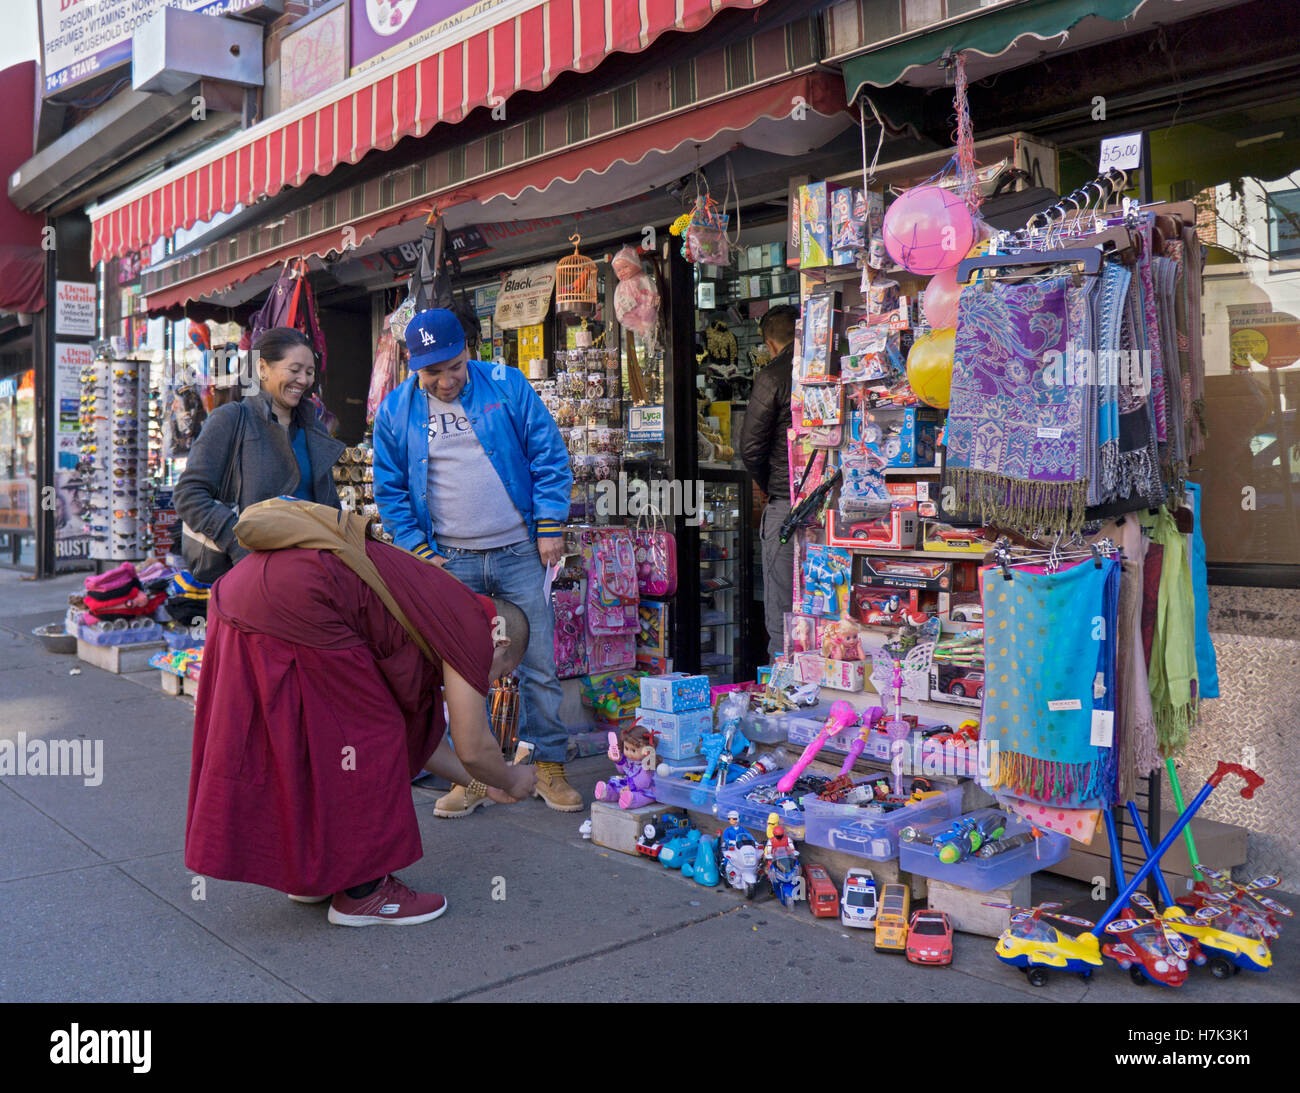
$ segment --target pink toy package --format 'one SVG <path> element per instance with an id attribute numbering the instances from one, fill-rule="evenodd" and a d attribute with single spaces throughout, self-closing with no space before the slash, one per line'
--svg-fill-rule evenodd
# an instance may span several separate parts
<path id="1" fill-rule="evenodd" d="M 555 588 L 551 594 L 555 612 L 554 653 L 559 678 L 572 678 L 588 674 L 587 654 L 583 616 L 585 611 L 583 592 L 578 588 Z"/>
<path id="2" fill-rule="evenodd" d="M 582 552 L 587 575 L 586 628 L 589 635 L 635 635 L 639 628 L 636 608 L 639 601 L 635 548 L 631 532 L 625 529 L 589 530 L 582 531 Z M 592 665 L 592 671 L 604 670 Z"/>

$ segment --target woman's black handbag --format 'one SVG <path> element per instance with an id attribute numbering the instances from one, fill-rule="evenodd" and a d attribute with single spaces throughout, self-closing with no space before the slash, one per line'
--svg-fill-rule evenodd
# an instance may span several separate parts
<path id="1" fill-rule="evenodd" d="M 472 354 L 480 338 L 479 320 L 473 306 L 457 286 L 460 276 L 459 262 L 452 248 L 446 246 L 446 228 L 440 216 L 427 224 L 419 242 L 420 258 L 408 281 L 406 298 L 393 315 L 391 329 L 397 340 L 404 342 L 405 326 L 417 312 L 435 308 L 450 310 L 455 314 L 464 329 L 468 348 Z"/>
<path id="2" fill-rule="evenodd" d="M 215 541 L 186 525 L 182 525 L 182 553 L 188 570 L 195 580 L 209 585 L 233 567 L 233 559 Z M 240 403 L 236 428 L 221 486 L 215 500 L 230 507 L 237 513 L 239 492 L 243 480 L 239 465 L 248 410 Z"/>

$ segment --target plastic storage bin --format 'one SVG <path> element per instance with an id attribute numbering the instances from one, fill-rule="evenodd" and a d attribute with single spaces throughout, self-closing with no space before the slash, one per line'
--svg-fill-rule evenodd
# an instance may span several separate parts
<path id="1" fill-rule="evenodd" d="M 163 633 L 162 628 L 155 623 L 151 623 L 147 628 L 104 631 L 100 631 L 85 625 L 80 626 L 79 637 L 89 644 L 100 646 L 126 645 L 161 641 Z"/>
<path id="2" fill-rule="evenodd" d="M 775 785 L 786 772 L 782 770 L 758 777 L 746 782 L 731 782 L 719 792 L 717 800 L 717 815 L 724 818 L 729 810 L 734 809 L 739 813 L 741 824 L 755 833 L 766 837 L 767 817 L 774 812 L 778 813 L 791 838 L 801 840 L 805 838 L 805 818 L 802 809 L 785 809 L 769 804 L 760 804 L 746 799 L 745 795 L 756 788 Z"/>
<path id="3" fill-rule="evenodd" d="M 656 774 L 654 784 L 654 797 L 657 802 L 698 812 L 713 813 L 717 797 L 717 791 L 712 787 L 712 783 L 706 788 L 697 781 L 691 781 L 681 777 L 673 777 Z"/>
<path id="4" fill-rule="evenodd" d="M 814 706 L 769 714 L 747 713 L 742 721 L 741 729 L 753 741 L 760 744 L 771 745 L 795 740 L 790 734 L 794 730 L 796 722 L 814 721 L 816 725 L 811 734 L 800 740 L 800 746 L 807 743 L 821 726 L 830 709 L 830 703 L 819 703 Z M 801 727 L 798 731 L 803 732 L 808 731 Z"/>
<path id="5" fill-rule="evenodd" d="M 856 805 L 825 802 L 809 795 L 802 799 L 805 822 L 805 840 L 811 844 L 876 861 L 891 860 L 899 855 L 899 832 L 903 827 L 927 824 L 960 816 L 962 789 L 960 785 L 941 789 L 939 795 L 885 814 L 868 814 Z M 903 778 L 905 792 L 911 793 L 914 778 Z M 890 775 L 879 775 L 887 781 Z M 876 781 L 876 776 L 863 781 Z"/>
<path id="6" fill-rule="evenodd" d="M 184 650 L 203 647 L 205 639 L 193 636 L 189 631 L 172 631 L 164 629 L 161 636 L 171 650 Z"/>
<path id="7" fill-rule="evenodd" d="M 1005 887 L 1025 876 L 1062 861 L 1070 853 L 1070 841 L 1067 836 L 1045 831 L 1038 839 L 991 857 L 981 857 L 978 852 L 961 861 L 949 864 L 940 861 L 933 846 L 925 843 L 899 841 L 900 869 L 953 885 L 984 892 Z M 1019 834 L 1030 834 L 1032 824 L 1003 810 L 986 808 L 966 814 L 970 818 L 983 818 L 1001 811 L 1008 817 L 1004 840 Z M 952 820 L 919 826 L 920 833 L 933 836 L 951 827 Z"/>

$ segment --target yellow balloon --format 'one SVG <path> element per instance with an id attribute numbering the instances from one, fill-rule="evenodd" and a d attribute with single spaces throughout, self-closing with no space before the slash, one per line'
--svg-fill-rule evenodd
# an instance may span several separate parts
<path id="1" fill-rule="evenodd" d="M 932 331 L 916 339 L 908 355 L 906 366 L 908 380 L 916 394 L 924 403 L 935 408 L 946 409 L 949 404 L 952 373 L 955 351 L 955 328 L 946 328 Z"/>

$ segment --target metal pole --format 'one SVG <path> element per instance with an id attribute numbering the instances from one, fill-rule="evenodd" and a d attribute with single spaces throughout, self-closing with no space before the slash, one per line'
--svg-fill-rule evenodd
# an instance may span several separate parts
<path id="1" fill-rule="evenodd" d="M 1141 823 L 1140 815 L 1134 802 L 1129 801 L 1127 805 L 1144 852 L 1150 860 L 1152 850 L 1150 841 Z M 1151 872 L 1165 906 L 1172 906 L 1175 902 L 1168 887 L 1162 872 L 1157 864 Z"/>

